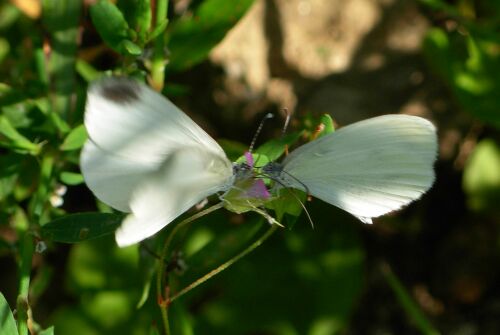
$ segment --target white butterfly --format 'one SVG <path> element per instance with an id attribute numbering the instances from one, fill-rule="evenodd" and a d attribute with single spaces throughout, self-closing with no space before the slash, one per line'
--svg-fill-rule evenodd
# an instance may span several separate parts
<path id="1" fill-rule="evenodd" d="M 118 245 L 125 246 L 138 242 L 153 235 L 184 212 L 211 194 L 229 189 L 233 183 L 233 167 L 220 146 L 204 131 L 186 115 L 161 95 L 146 86 L 128 79 L 114 77 L 98 81 L 89 87 L 84 121 L 89 137 L 82 151 L 81 158 L 81 169 L 87 185 L 100 200 L 118 210 L 131 213 L 124 220 L 115 235 Z"/>
<path id="2" fill-rule="evenodd" d="M 372 223 L 372 218 L 377 217 L 400 208 L 417 199 L 430 188 L 434 180 L 434 172 L 433 165 L 436 158 L 437 140 L 435 127 L 428 121 L 420 117 L 404 115 L 384 115 L 352 124 L 299 147 L 284 159 L 282 163 L 269 163 L 261 170 L 284 186 L 300 189 L 311 195 L 351 213 L 365 223 Z"/>
<path id="3" fill-rule="evenodd" d="M 87 185 L 100 200 L 114 208 L 129 213 L 116 233 L 116 241 L 121 247 L 133 244 L 153 235 L 201 200 L 214 193 L 229 190 L 237 180 L 251 178 L 254 172 L 245 170 L 245 165 L 232 165 L 219 145 L 187 116 L 161 95 L 142 84 L 123 78 L 106 78 L 95 83 L 89 88 L 85 115 L 85 124 L 89 137 L 81 153 L 81 168 Z M 353 124 L 300 147 L 287 156 L 282 164 L 270 163 L 262 170 L 285 186 L 301 189 L 356 216 L 365 222 L 371 222 L 371 218 L 393 211 L 418 198 L 432 185 L 434 178 L 433 166 L 437 144 L 435 129 L 431 123 L 419 117 L 396 115 L 387 115 Z M 243 182 L 250 196 L 257 191 L 257 197 L 267 199 L 262 185 Z M 249 203 L 249 209 L 258 210 Z"/>

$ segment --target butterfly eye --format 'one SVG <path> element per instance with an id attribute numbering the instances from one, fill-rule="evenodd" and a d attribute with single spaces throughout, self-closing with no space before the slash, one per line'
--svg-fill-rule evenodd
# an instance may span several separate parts
<path id="1" fill-rule="evenodd" d="M 249 164 L 245 163 L 236 163 L 238 164 L 233 164 L 233 174 L 237 180 L 251 177 L 252 172 L 252 168 Z"/>

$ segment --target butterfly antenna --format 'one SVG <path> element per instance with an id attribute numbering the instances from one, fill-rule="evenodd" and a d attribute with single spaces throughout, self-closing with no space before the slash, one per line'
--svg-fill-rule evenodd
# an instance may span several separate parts
<path id="1" fill-rule="evenodd" d="M 248 151 L 250 153 L 252 153 L 254 146 L 258 136 L 260 133 L 266 120 L 273 118 L 275 116 L 271 113 L 267 113 L 261 121 L 253 138 Z"/>
<path id="2" fill-rule="evenodd" d="M 285 122 L 283 126 L 282 131 L 281 137 L 283 138 L 285 136 L 290 120 L 291 116 L 288 110 L 288 108 L 283 108 L 283 111 L 286 115 Z"/>
<path id="3" fill-rule="evenodd" d="M 304 211 L 305 212 L 309 222 L 310 222 L 312 228 L 314 229 L 314 223 L 307 209 L 304 204 L 296 194 L 288 187 L 278 179 L 268 175 L 261 174 L 261 176 L 268 178 L 279 184 L 291 195 L 296 199 L 301 206 Z M 302 185 L 307 189 L 307 188 L 304 184 L 297 180 Z M 293 176 L 289 175 L 293 178 L 296 179 Z M 309 197 L 309 191 L 307 194 L 308 194 Z"/>
<path id="4" fill-rule="evenodd" d="M 308 187 L 302 182 L 300 180 L 289 173 L 283 170 L 281 172 L 286 174 L 288 176 L 293 179 L 301 185 L 303 186 L 304 190 L 307 194 L 309 196 L 311 194 Z"/>

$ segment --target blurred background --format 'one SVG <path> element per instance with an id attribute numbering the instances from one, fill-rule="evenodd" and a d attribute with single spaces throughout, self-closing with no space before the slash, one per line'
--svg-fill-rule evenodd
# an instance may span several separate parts
<path id="1" fill-rule="evenodd" d="M 316 199 L 306 204 L 316 225 L 313 230 L 303 214 L 291 229 L 280 230 L 253 253 L 171 305 L 172 334 L 454 334 L 459 335 L 500 334 L 500 29 L 500 2 L 491 0 L 237 0 L 174 0 L 169 3 L 163 92 L 223 145 L 231 159 L 237 158 L 249 144 L 262 117 L 269 111 L 280 115 L 266 124 L 258 144 L 280 136 L 285 109 L 292 113 L 291 130 L 313 129 L 320 115 L 328 113 L 339 127 L 367 118 L 394 112 L 426 117 L 438 127 L 439 144 L 435 184 L 426 195 L 403 210 L 377 219 L 373 225 L 364 225 L 351 216 Z M 145 245 L 119 249 L 110 234 L 76 243 L 62 243 L 43 234 L 43 224 L 69 213 L 111 210 L 95 200 L 79 174 L 78 157 L 82 142 L 81 126 L 87 83 L 102 72 L 113 70 L 133 75 L 153 74 L 150 41 L 142 36 L 134 8 L 149 1 L 114 1 L 127 27 L 115 16 L 98 14 L 116 11 L 98 1 L 13 0 L 0 2 L 0 290 L 14 310 L 23 272 L 31 275 L 29 298 L 35 330 L 54 325 L 56 334 L 156 334 L 161 328 L 153 280 L 155 256 L 171 227 Z M 173 291 L 183 287 L 237 253 L 254 240 L 259 217 L 220 211 L 198 220 L 173 244 L 182 264 L 171 278 Z M 25 251 L 34 246 L 31 269 L 26 266 Z M 122 27 L 126 37 L 116 36 L 116 27 Z"/>

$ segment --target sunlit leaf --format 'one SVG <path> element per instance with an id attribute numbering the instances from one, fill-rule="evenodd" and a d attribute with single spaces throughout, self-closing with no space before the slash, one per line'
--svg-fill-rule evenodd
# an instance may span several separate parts
<path id="1" fill-rule="evenodd" d="M 482 210 L 489 209 L 498 210 L 498 205 L 500 202 L 500 146 L 490 139 L 487 139 L 482 141 L 477 145 L 469 159 L 464 169 L 463 182 L 463 187 L 468 197 L 468 202 L 471 208 L 478 210 Z"/>
<path id="2" fill-rule="evenodd" d="M 5 335 L 16 335 L 18 334 L 15 321 L 11 311 L 9 305 L 1 292 L 0 293 L 0 334 Z"/>
<path id="3" fill-rule="evenodd" d="M 84 125 L 83 124 L 74 128 L 67 136 L 64 140 L 60 147 L 61 150 L 66 151 L 80 149 L 83 145 L 87 139 L 88 136 Z"/>
<path id="4" fill-rule="evenodd" d="M 37 154 L 40 150 L 40 146 L 30 141 L 25 137 L 18 132 L 11 124 L 9 120 L 4 116 L 0 114 L 0 134 L 5 136 L 6 138 L 10 140 L 9 144 L 11 145 L 13 149 L 18 149 L 21 153 L 25 151 L 33 154 Z M 3 137 L 0 136 L 0 144 Z"/>
<path id="5" fill-rule="evenodd" d="M 54 335 L 54 327 L 52 327 L 54 326 L 50 327 L 38 333 L 40 335 Z"/>
<path id="6" fill-rule="evenodd" d="M 90 14 L 94 25 L 105 43 L 116 51 L 123 54 L 127 52 L 123 44 L 124 41 L 129 39 L 129 33 L 128 35 L 129 26 L 122 13 L 114 4 L 106 0 L 101 0 L 90 7 Z"/>
<path id="7" fill-rule="evenodd" d="M 65 171 L 61 173 L 60 178 L 60 179 L 64 184 L 69 185 L 78 185 L 83 183 L 84 181 L 83 175 L 79 173 L 69 172 Z"/>
<path id="8" fill-rule="evenodd" d="M 267 142 L 262 145 L 255 150 L 255 154 L 262 154 L 266 156 L 271 161 L 275 161 L 279 158 L 285 153 L 286 149 L 290 147 L 297 142 L 300 137 L 302 133 L 300 132 L 295 132 L 287 135 L 282 138 L 278 139 L 274 139 Z"/>

